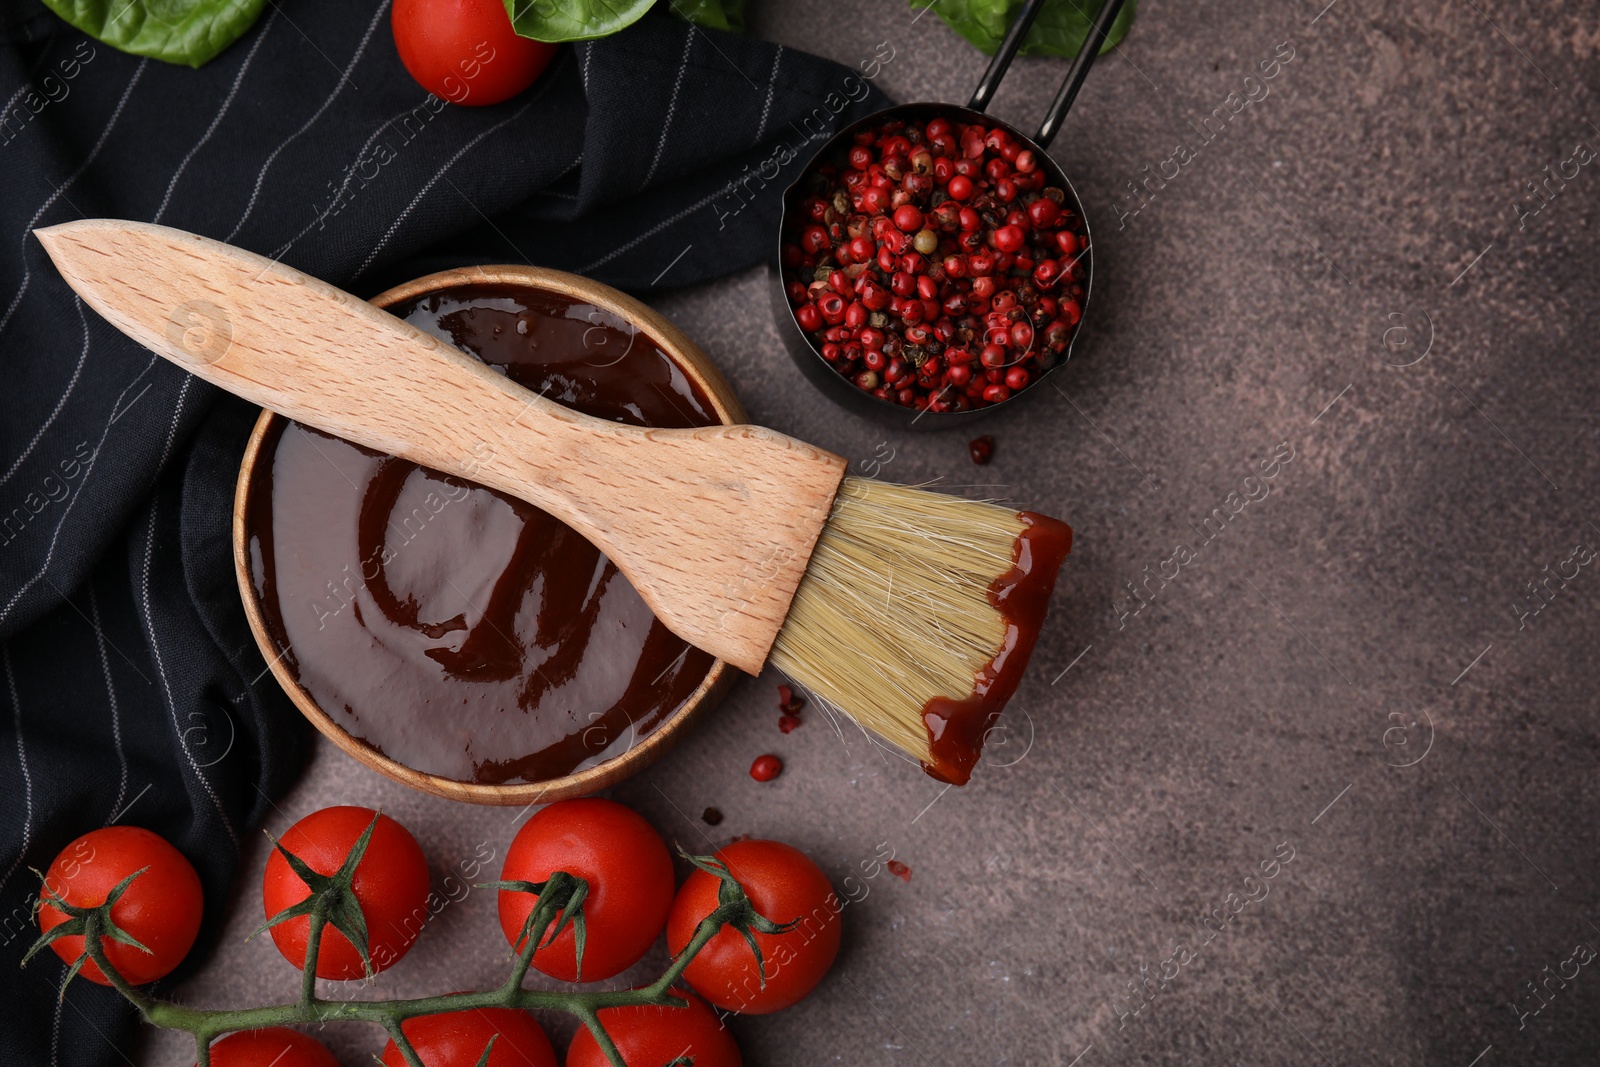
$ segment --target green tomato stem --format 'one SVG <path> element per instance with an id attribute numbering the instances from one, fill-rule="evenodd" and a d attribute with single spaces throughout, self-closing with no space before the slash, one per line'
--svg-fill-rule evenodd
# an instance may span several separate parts
<path id="1" fill-rule="evenodd" d="M 587 1009 L 579 1009 L 573 1013 L 583 1022 L 612 1067 L 627 1067 L 614 1043 L 599 1020 L 597 1012 Z"/>
<path id="2" fill-rule="evenodd" d="M 504 987 L 507 994 L 520 989 L 547 924 L 536 930 L 530 928 L 523 945 L 514 958 L 513 965 Z"/>
<path id="3" fill-rule="evenodd" d="M 308 1007 L 312 1006 L 316 1000 L 316 977 L 321 937 L 326 921 L 326 911 L 325 902 L 319 898 L 309 917 L 308 936 L 302 970 L 301 991 L 301 1005 Z"/>
<path id="4" fill-rule="evenodd" d="M 401 1025 L 401 1019 L 397 1017 L 385 1023 L 385 1028 L 405 1061 L 408 1067 L 425 1067 L 416 1051 L 403 1031 Z"/>
<path id="5" fill-rule="evenodd" d="M 683 950 L 660 978 L 646 988 L 654 995 L 665 995 L 673 984 L 677 981 L 689 964 L 709 940 L 716 935 L 737 910 L 737 905 L 723 904 L 703 919 L 697 926 L 694 934 Z"/>

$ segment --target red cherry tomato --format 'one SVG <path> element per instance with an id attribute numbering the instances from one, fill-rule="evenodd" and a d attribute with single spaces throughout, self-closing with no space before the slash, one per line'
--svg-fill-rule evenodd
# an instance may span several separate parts
<path id="1" fill-rule="evenodd" d="M 285 1027 L 274 1027 L 265 1029 L 236 1032 L 210 1046 L 210 1067 L 339 1067 L 338 1061 L 327 1047 L 309 1036 Z"/>
<path id="2" fill-rule="evenodd" d="M 557 1067 L 556 1054 L 547 1036 L 529 1014 L 509 1008 L 483 1008 L 413 1018 L 402 1022 L 402 1030 L 426 1067 L 475 1067 L 492 1037 L 498 1036 L 486 1067 Z M 405 1059 L 392 1038 L 384 1047 L 381 1059 L 385 1067 L 407 1067 Z"/>
<path id="3" fill-rule="evenodd" d="M 353 888 L 364 913 L 369 939 L 369 952 L 374 972 L 386 969 L 406 954 L 428 916 L 429 875 L 425 855 L 411 834 L 394 819 L 381 815 L 355 874 Z M 331 875 L 340 869 L 349 850 L 371 822 L 375 812 L 364 807 L 338 806 L 315 811 L 298 822 L 280 837 L 281 844 L 319 874 Z M 311 891 L 275 848 L 266 865 L 263 885 L 264 911 L 268 918 L 308 897 Z M 358 950 L 331 923 L 324 928 L 317 963 L 317 977 L 344 981 L 364 977 L 363 965 Z M 310 918 L 301 916 L 272 927 L 270 932 L 281 953 L 295 966 L 303 966 Z"/>
<path id="4" fill-rule="evenodd" d="M 657 1067 L 685 1056 L 691 1058 L 695 1067 L 741 1067 L 742 1059 L 736 1043 L 715 1013 L 705 1002 L 681 989 L 674 989 L 673 993 L 688 1000 L 687 1008 L 645 1006 L 603 1009 L 597 1015 L 628 1067 Z M 609 1061 L 587 1028 L 580 1026 L 567 1051 L 566 1067 L 609 1067 Z"/>
<path id="5" fill-rule="evenodd" d="M 763 990 L 755 958 L 744 938 L 734 929 L 722 928 L 700 951 L 682 974 L 696 992 L 721 1009 L 762 1015 L 791 1006 L 809 994 L 831 967 L 840 946 L 842 905 L 825 875 L 803 852 L 777 841 L 748 840 L 731 843 L 716 854 L 742 886 L 758 913 L 780 924 L 801 917 L 800 925 L 783 935 L 754 934 L 765 961 L 766 983 Z M 719 878 L 697 869 L 687 879 L 674 900 L 667 926 L 667 944 L 675 957 L 689 943 L 699 922 L 718 907 Z"/>
<path id="6" fill-rule="evenodd" d="M 509 847 L 501 874 L 503 880 L 542 882 L 558 869 L 587 880 L 589 887 L 585 904 L 586 938 L 581 977 L 586 982 L 613 977 L 639 960 L 660 934 L 673 898 L 674 875 L 671 858 L 661 837 L 640 815 L 618 803 L 595 797 L 554 803 L 538 812 L 520 829 Z M 536 951 L 531 965 L 547 975 L 569 982 L 578 980 L 573 929 L 569 926 L 553 943 Z M 501 890 L 498 903 L 502 930 L 515 949 L 524 923 L 537 901 L 532 894 Z"/>
<path id="7" fill-rule="evenodd" d="M 391 20 L 395 43 L 404 66 L 421 87 L 439 97 L 457 104 L 475 106 L 497 104 L 522 92 L 540 76 L 556 51 L 556 46 L 516 35 L 502 0 L 395 0 Z"/>
<path id="8" fill-rule="evenodd" d="M 78 837 L 57 856 L 46 873 L 45 886 L 69 905 L 87 907 L 103 904 L 111 890 L 130 874 L 145 868 L 110 909 L 113 922 L 151 952 L 107 939 L 102 942 L 108 961 L 130 984 L 141 985 L 165 976 L 180 964 L 195 941 L 202 917 L 203 895 L 199 878 L 190 862 L 172 845 L 150 830 L 128 826 L 109 826 Z M 51 948 L 69 964 L 83 954 L 83 936 L 73 934 L 53 942 Z M 66 914 L 52 905 L 42 904 L 38 916 L 41 932 L 47 932 L 68 919 Z M 80 974 L 101 985 L 111 984 L 93 961 L 86 961 Z"/>

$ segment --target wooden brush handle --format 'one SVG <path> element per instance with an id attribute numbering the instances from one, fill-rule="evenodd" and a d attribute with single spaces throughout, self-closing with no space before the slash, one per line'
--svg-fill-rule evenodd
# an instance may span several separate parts
<path id="1" fill-rule="evenodd" d="M 787 613 L 846 468 L 845 459 L 754 425 L 665 430 L 627 426 L 583 415 L 541 397 L 439 340 L 345 292 L 250 252 L 169 228 L 112 220 L 87 220 L 35 231 L 67 281 L 100 315 L 153 351 L 229 392 L 339 437 L 518 496 L 559 518 L 597 545 L 625 574 L 664 623 L 685 640 L 752 673 L 759 672 Z M 599 306 L 627 301 L 598 283 L 590 283 Z"/>

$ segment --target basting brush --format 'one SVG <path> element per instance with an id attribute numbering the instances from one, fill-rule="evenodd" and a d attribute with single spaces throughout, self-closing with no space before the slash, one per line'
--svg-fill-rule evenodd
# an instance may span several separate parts
<path id="1" fill-rule="evenodd" d="M 623 425 L 579 414 L 531 392 L 443 342 L 341 290 L 253 253 L 170 228 L 116 220 L 84 220 L 34 231 L 65 279 L 91 307 L 140 344 L 214 385 L 313 428 L 526 499 L 588 538 L 614 562 L 670 631 L 753 675 L 768 662 L 945 781 L 966 783 L 988 732 L 1022 677 L 1072 535 L 1066 524 L 1036 514 L 846 475 L 847 460 L 759 426 L 659 430 Z M 627 317 L 631 299 L 587 281 L 597 303 Z"/>

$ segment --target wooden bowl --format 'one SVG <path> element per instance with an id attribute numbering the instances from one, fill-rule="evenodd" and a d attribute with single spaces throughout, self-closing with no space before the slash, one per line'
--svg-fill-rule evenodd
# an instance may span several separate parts
<path id="1" fill-rule="evenodd" d="M 518 805 L 549 803 L 594 792 L 643 770 L 676 743 L 689 724 L 721 700 L 737 672 L 721 659 L 714 660 L 705 678 L 683 704 L 639 743 L 618 756 L 559 778 L 539 782 L 506 784 L 480 784 L 424 773 L 391 759 L 347 732 L 320 707 L 285 665 L 283 651 L 269 635 L 250 573 L 250 556 L 245 518 L 255 470 L 269 432 L 287 420 L 264 409 L 253 430 L 242 461 L 234 500 L 233 543 L 236 575 L 251 631 L 280 685 L 303 714 L 325 736 L 354 759 L 400 783 L 445 798 L 479 804 Z M 568 273 L 527 266 L 508 265 L 456 269 L 432 274 L 390 289 L 369 301 L 382 309 L 410 299 L 465 284 L 515 284 L 554 292 L 613 312 L 645 333 L 704 394 L 722 424 L 745 423 L 747 416 L 728 383 L 705 355 L 672 323 L 642 303 L 603 284 Z"/>

